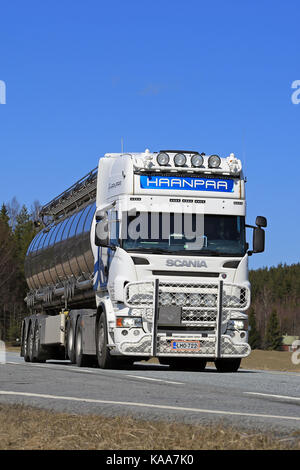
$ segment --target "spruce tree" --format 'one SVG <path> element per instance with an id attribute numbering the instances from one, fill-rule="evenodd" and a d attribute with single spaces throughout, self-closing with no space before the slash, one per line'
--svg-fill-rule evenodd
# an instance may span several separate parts
<path id="1" fill-rule="evenodd" d="M 273 309 L 268 320 L 266 331 L 265 340 L 265 345 L 266 349 L 271 350 L 277 350 L 280 348 L 282 341 L 282 337 L 281 335 L 279 321 L 277 311 Z"/>
<path id="2" fill-rule="evenodd" d="M 14 234 L 15 239 L 17 248 L 17 255 L 19 263 L 21 273 L 24 273 L 24 262 L 27 250 L 35 234 L 34 226 L 27 209 L 24 204 L 16 218 L 16 224 Z"/>

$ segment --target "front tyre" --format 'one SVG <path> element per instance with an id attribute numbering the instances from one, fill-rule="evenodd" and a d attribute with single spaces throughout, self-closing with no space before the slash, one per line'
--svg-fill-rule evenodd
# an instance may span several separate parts
<path id="1" fill-rule="evenodd" d="M 96 351 L 98 364 L 100 368 L 105 369 L 111 369 L 116 367 L 116 359 L 111 356 L 108 347 L 108 340 L 107 327 L 106 316 L 104 312 L 100 316 L 96 329 Z"/>
<path id="2" fill-rule="evenodd" d="M 237 372 L 240 366 L 241 360 L 241 358 L 235 358 L 229 359 L 225 358 L 227 359 L 217 359 L 215 362 L 215 366 L 218 372 Z"/>

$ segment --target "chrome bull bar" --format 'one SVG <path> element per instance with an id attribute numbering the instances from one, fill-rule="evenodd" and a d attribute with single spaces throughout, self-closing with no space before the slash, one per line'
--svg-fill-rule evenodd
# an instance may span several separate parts
<path id="1" fill-rule="evenodd" d="M 140 316 L 146 321 L 152 324 L 151 345 L 150 356 L 164 355 L 158 349 L 158 324 L 163 313 L 180 312 L 180 324 L 184 326 L 198 326 L 202 328 L 209 327 L 215 335 L 214 358 L 224 357 L 222 350 L 225 340 L 230 341 L 227 335 L 222 334 L 230 317 L 230 313 L 235 310 L 246 311 L 250 305 L 250 290 L 247 286 L 219 281 L 202 283 L 197 281 L 193 282 L 169 281 L 155 279 L 153 280 L 128 283 L 125 287 L 125 297 L 124 302 L 126 306 L 132 309 L 132 314 Z"/>

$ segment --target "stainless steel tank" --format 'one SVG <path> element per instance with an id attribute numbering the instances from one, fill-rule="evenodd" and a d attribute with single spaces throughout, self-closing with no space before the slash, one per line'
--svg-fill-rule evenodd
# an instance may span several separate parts
<path id="1" fill-rule="evenodd" d="M 94 264 L 93 255 L 90 242 L 90 232 L 92 223 L 96 208 L 95 201 L 72 212 L 72 214 L 53 223 L 39 232 L 32 241 L 28 249 L 25 262 L 25 272 L 26 280 L 30 290 L 35 290 L 43 288 L 47 286 L 56 286 L 61 284 L 71 278 L 78 280 L 90 279 L 94 269 Z"/>

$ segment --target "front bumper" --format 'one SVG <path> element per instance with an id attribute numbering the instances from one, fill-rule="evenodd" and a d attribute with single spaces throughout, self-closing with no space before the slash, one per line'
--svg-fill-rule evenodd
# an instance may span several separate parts
<path id="1" fill-rule="evenodd" d="M 199 357 L 215 359 L 218 357 L 225 358 L 230 358 L 237 357 L 242 358 L 248 356 L 251 351 L 249 344 L 245 343 L 233 343 L 230 336 L 226 335 L 221 335 L 221 343 L 220 348 L 217 347 L 215 336 L 204 338 L 200 338 L 196 335 L 192 337 L 183 336 L 179 337 L 169 337 L 157 336 L 156 355 L 158 357 L 172 357 L 176 356 L 185 357 Z M 127 355 L 150 356 L 152 355 L 152 335 L 145 335 L 143 338 L 136 342 L 129 342 L 124 341 L 118 345 L 120 353 Z M 189 351 L 175 351 L 172 347 L 172 341 L 176 340 L 182 340 L 183 338 L 186 340 L 199 341 L 200 345 L 200 351 L 196 353 Z M 219 349 L 219 353 L 217 356 L 217 350 Z"/>

